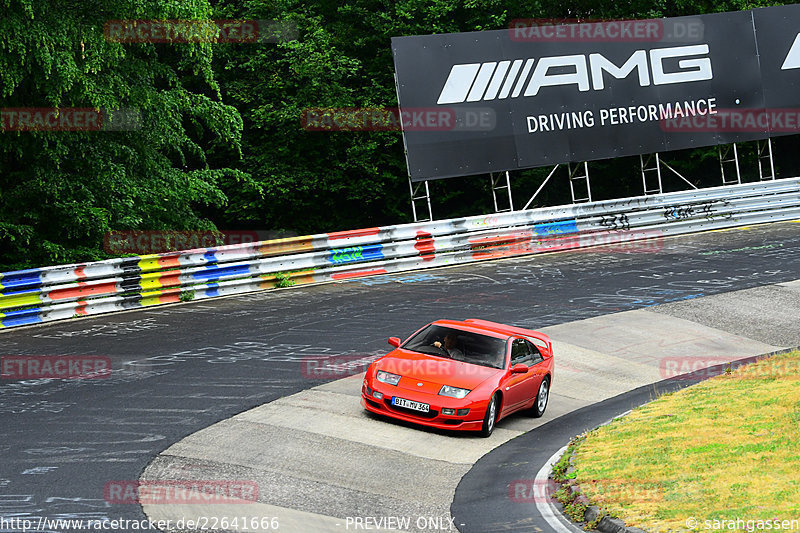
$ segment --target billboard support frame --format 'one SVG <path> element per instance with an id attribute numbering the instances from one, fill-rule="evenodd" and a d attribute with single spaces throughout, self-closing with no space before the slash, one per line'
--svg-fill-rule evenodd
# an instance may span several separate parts
<path id="1" fill-rule="evenodd" d="M 551 170 L 547 177 L 545 179 L 540 185 L 525 205 L 521 210 L 527 210 L 552 177 L 560 166 L 560 164 L 556 164 Z"/>
<path id="2" fill-rule="evenodd" d="M 412 211 L 414 222 L 425 222 L 433 220 L 429 186 L 427 180 L 419 182 L 413 182 L 409 177 L 409 187 Z M 426 219 L 420 219 L 418 213 L 416 203 L 419 201 L 423 201 L 427 204 L 428 218 Z M 420 192 L 420 191 L 424 186 L 424 191 Z"/>
<path id="3" fill-rule="evenodd" d="M 489 173 L 490 181 L 490 186 L 492 193 L 494 209 L 495 213 L 508 212 L 513 212 L 514 210 L 509 171 L 505 171 L 504 173 L 499 173 L 496 177 L 493 173 Z M 508 208 L 500 209 L 498 202 L 497 191 L 501 191 L 506 189 L 508 200 Z M 505 184 L 498 184 L 501 179 L 503 174 L 505 175 Z"/>
<path id="4" fill-rule="evenodd" d="M 760 181 L 775 180 L 776 178 L 771 138 L 767 138 L 766 140 L 757 140 L 757 152 L 759 175 Z M 769 174 L 765 175 L 763 167 L 765 159 L 769 161 Z"/>
<path id="5" fill-rule="evenodd" d="M 696 189 L 700 189 L 688 179 L 670 165 L 664 161 L 660 160 L 661 165 L 662 165 L 686 183 L 693 189 L 698 190 Z"/>
<path id="6" fill-rule="evenodd" d="M 726 145 L 719 145 L 718 150 L 721 174 L 722 182 L 723 185 L 728 185 L 741 184 L 741 177 L 738 153 L 737 143 L 733 143 Z M 725 164 L 733 164 L 736 175 L 736 179 L 726 180 L 725 171 Z M 729 157 L 732 150 L 733 156 Z"/>
<path id="7" fill-rule="evenodd" d="M 661 165 L 660 157 L 658 152 L 651 154 L 647 154 L 646 158 L 641 154 L 639 155 L 644 195 L 655 194 L 662 194 L 663 190 L 662 182 Z M 655 172 L 656 174 L 658 187 L 652 189 L 648 188 L 646 172 Z M 649 166 L 652 160 L 654 160 L 654 166 Z"/>
<path id="8" fill-rule="evenodd" d="M 590 181 L 588 167 L 588 162 L 584 161 L 584 162 L 575 164 L 573 169 L 573 163 L 567 163 L 569 181 L 572 200 L 573 204 L 589 202 L 592 201 Z M 577 198 L 575 194 L 575 182 L 584 180 L 587 193 L 586 197 Z M 583 174 L 578 175 L 581 169 L 583 166 Z"/>

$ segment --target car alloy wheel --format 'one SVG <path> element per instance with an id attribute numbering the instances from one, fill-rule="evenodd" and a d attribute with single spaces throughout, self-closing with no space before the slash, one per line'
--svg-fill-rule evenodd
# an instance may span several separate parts
<path id="1" fill-rule="evenodd" d="M 542 381 L 539 388 L 536 399 L 534 403 L 534 407 L 533 411 L 534 417 L 541 417 L 544 413 L 548 402 L 549 396 L 549 378 L 545 377 Z"/>
<path id="2" fill-rule="evenodd" d="M 491 435 L 494 429 L 497 416 L 497 396 L 495 393 L 492 397 L 487 407 L 481 431 L 482 437 L 487 437 Z"/>

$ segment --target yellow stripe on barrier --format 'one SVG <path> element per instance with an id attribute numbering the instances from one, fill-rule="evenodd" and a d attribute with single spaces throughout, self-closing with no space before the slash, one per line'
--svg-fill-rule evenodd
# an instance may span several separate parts
<path id="1" fill-rule="evenodd" d="M 181 266 L 178 258 L 178 254 L 165 255 L 157 254 L 141 255 L 138 266 L 143 273 L 148 272 L 160 271 L 166 268 L 178 268 Z"/>
<path id="2" fill-rule="evenodd" d="M 141 300 L 138 301 L 143 307 L 168 303 L 172 303 L 180 301 L 180 293 L 181 291 L 178 287 L 161 291 L 157 291 L 143 292 Z"/>
<path id="3" fill-rule="evenodd" d="M 294 237 L 264 241 L 258 245 L 259 254 L 264 257 L 311 251 L 313 250 L 313 238 L 310 236 L 304 236 L 300 237 Z"/>
<path id="4" fill-rule="evenodd" d="M 180 284 L 179 278 L 180 274 L 180 270 L 170 270 L 170 271 L 142 274 L 139 284 L 143 290 L 152 290 L 167 287 L 174 287 Z"/>
<path id="5" fill-rule="evenodd" d="M 155 270 L 160 270 L 159 257 L 157 254 L 152 254 L 150 255 L 146 255 L 140 256 L 138 263 L 139 268 L 143 272 L 151 272 Z"/>
<path id="6" fill-rule="evenodd" d="M 263 289 L 269 289 L 278 287 L 281 279 L 289 279 L 292 285 L 299 285 L 311 283 L 315 281 L 313 277 L 316 272 L 315 268 L 306 270 L 291 272 L 284 275 L 288 278 L 278 277 L 278 273 L 264 274 L 259 276 L 263 281 L 259 282 L 259 287 Z"/>
<path id="7" fill-rule="evenodd" d="M 39 297 L 39 292 L 34 293 L 17 294 L 5 295 L 0 295 L 0 309 L 9 309 L 23 306 L 38 305 L 42 303 Z"/>

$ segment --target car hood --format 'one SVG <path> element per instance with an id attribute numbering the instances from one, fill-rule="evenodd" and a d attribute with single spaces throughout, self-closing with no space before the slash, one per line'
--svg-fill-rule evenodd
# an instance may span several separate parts
<path id="1" fill-rule="evenodd" d="M 445 385 L 472 390 L 491 377 L 497 376 L 502 370 L 423 354 L 398 348 L 377 361 L 376 366 L 377 370 L 382 370 L 402 376 L 399 386 L 427 392 L 438 393 L 441 385 Z"/>

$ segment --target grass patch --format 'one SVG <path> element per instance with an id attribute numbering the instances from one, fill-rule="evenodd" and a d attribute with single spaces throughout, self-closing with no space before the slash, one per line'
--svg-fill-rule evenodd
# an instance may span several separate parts
<path id="1" fill-rule="evenodd" d="M 182 302 L 186 302 L 194 300 L 195 296 L 195 291 L 193 290 L 185 290 L 180 292 L 179 296 L 179 300 Z"/>
<path id="2" fill-rule="evenodd" d="M 276 288 L 282 288 L 291 287 L 297 283 L 292 279 L 290 272 L 278 272 L 274 274 Z"/>
<path id="3" fill-rule="evenodd" d="M 687 518 L 696 517 L 703 531 L 703 520 L 769 520 L 800 519 L 800 351 L 767 358 L 658 399 L 607 425 L 590 432 L 576 449 L 573 459 L 575 479 L 588 499 L 633 526 L 653 532 L 687 530 Z"/>

